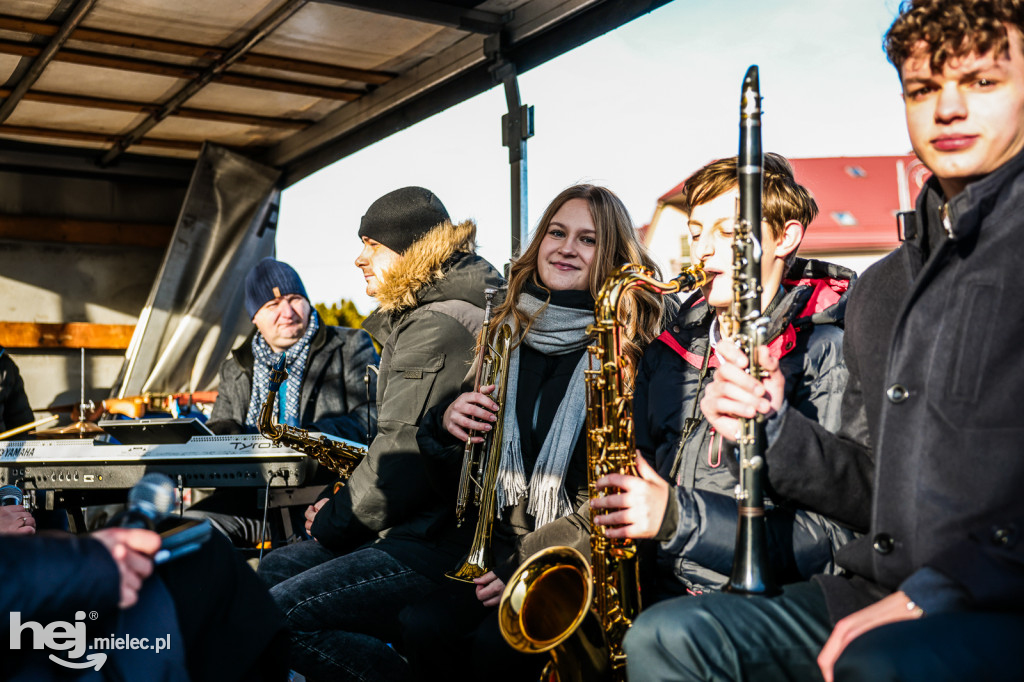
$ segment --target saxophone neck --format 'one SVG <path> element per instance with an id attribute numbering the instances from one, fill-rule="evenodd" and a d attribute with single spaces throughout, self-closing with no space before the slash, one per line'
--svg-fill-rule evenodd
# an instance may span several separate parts
<path id="1" fill-rule="evenodd" d="M 702 262 L 698 262 L 684 269 L 671 281 L 678 284 L 678 292 L 686 292 L 704 285 L 707 281 L 707 275 Z"/>
<path id="2" fill-rule="evenodd" d="M 284 428 L 275 422 L 274 415 L 276 398 L 281 385 L 286 381 L 288 374 L 285 368 L 286 356 L 282 353 L 281 357 L 271 370 L 267 397 L 260 412 L 257 426 L 261 434 L 270 439 L 276 441 L 284 435 Z"/>

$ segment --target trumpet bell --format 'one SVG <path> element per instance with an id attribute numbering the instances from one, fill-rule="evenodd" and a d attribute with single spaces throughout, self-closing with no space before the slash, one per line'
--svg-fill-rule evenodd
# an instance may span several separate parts
<path id="1" fill-rule="evenodd" d="M 474 579 L 482 576 L 491 570 L 490 568 L 494 563 L 489 546 L 476 548 L 468 555 L 460 566 L 446 573 L 446 577 L 455 580 L 467 583 L 473 583 Z"/>

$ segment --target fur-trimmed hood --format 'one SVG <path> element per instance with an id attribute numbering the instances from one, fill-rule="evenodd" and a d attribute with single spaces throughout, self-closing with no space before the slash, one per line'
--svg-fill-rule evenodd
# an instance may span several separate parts
<path id="1" fill-rule="evenodd" d="M 414 243 L 388 273 L 377 294 L 378 312 L 392 313 L 415 307 L 427 301 L 422 300 L 426 288 L 440 286 L 452 268 L 443 267 L 456 253 L 475 254 L 476 225 L 471 219 L 458 224 L 448 222 L 440 224 Z"/>

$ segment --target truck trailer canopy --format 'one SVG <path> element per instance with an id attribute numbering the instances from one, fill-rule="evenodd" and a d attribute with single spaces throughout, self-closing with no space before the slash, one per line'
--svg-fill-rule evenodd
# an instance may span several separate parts
<path id="1" fill-rule="evenodd" d="M 194 237 L 209 225 L 273 235 L 279 191 L 327 165 L 450 106 L 502 83 L 514 93 L 514 76 L 660 6 L 669 0 L 236 0 L 5 0 L 0 9 L 0 343 L 17 356 L 34 407 L 77 396 L 81 377 L 78 348 L 88 349 L 84 383 L 103 393 L 125 376 L 125 350 L 142 342 L 136 324 L 167 301 L 197 296 L 197 287 L 238 286 L 208 262 L 224 252 Z M 194 207 L 218 202 L 227 188 L 251 184 L 236 178 L 217 191 L 195 186 L 198 178 L 218 175 L 196 169 L 201 154 L 228 160 L 233 169 L 249 166 L 263 194 L 243 215 L 209 217 Z M 149 390 L 200 390 L 211 387 L 209 371 L 172 377 Z M 218 331 L 228 340 L 204 346 L 217 355 L 237 337 L 237 323 Z M 169 271 L 190 286 L 157 291 Z M 250 258 L 268 251 L 265 245 L 250 249 Z M 174 358 L 154 358 L 153 363 L 174 364 Z M 190 301 L 175 301 L 186 312 Z"/>

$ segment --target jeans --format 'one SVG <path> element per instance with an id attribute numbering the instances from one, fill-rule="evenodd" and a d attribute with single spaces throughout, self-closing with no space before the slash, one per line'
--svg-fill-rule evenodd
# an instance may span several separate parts
<path id="1" fill-rule="evenodd" d="M 837 661 L 834 672 L 837 682 L 963 682 L 967 681 L 1004 682 L 1018 682 L 1024 678 L 1024 657 L 1018 648 L 1024 639 L 1024 614 L 967 612 L 930 615 L 917 620 L 897 622 L 871 630 L 851 642 Z"/>
<path id="2" fill-rule="evenodd" d="M 497 607 L 484 607 L 476 597 L 474 585 L 449 580 L 423 599 L 405 608 L 400 614 L 402 650 L 419 680 L 485 680 L 489 682 L 518 682 L 538 680 L 543 667 L 551 656 L 520 653 L 507 644 L 499 631 Z"/>
<path id="3" fill-rule="evenodd" d="M 823 595 L 816 583 L 799 583 L 785 587 L 783 594 L 773 598 L 749 597 L 725 593 L 680 597 L 657 603 L 641 613 L 628 632 L 624 642 L 629 680 L 647 681 L 750 680 L 760 682 L 793 681 L 822 681 L 815 658 L 832 630 Z"/>
<path id="4" fill-rule="evenodd" d="M 388 644 L 399 637 L 398 614 L 407 604 L 434 587 L 434 583 L 381 550 L 369 548 L 338 556 L 315 541 L 298 543 L 273 551 L 264 560 L 259 573 L 271 587 L 271 594 L 285 614 L 291 640 L 291 666 L 312 680 L 410 680 L 409 666 Z"/>
<path id="5" fill-rule="evenodd" d="M 832 631 L 820 588 L 812 582 L 785 586 L 783 594 L 774 598 L 748 597 L 721 593 L 692 597 L 683 597 L 659 603 L 642 612 L 625 637 L 629 680 L 716 680 L 784 681 L 801 682 L 822 679 L 815 659 Z M 1024 679 L 1024 659 L 1018 648 L 1024 639 L 1024 613 L 972 613 L 931 614 L 916 620 L 901 621 L 871 629 L 849 643 L 837 660 L 833 671 L 835 682 L 1010 682 Z"/>

